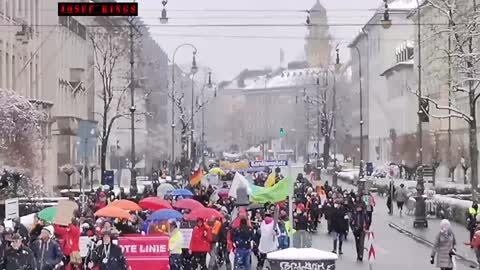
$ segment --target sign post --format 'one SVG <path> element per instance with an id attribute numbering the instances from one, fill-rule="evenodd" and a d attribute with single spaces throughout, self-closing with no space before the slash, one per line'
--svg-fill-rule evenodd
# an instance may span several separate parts
<path id="1" fill-rule="evenodd" d="M 18 198 L 12 198 L 14 199 L 9 199 L 5 200 L 5 220 L 20 218 L 19 211 L 19 202 Z"/>

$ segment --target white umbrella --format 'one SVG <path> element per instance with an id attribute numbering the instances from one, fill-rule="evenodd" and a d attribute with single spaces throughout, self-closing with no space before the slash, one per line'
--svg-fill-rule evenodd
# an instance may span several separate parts
<path id="1" fill-rule="evenodd" d="M 157 189 L 157 197 L 158 197 L 163 199 L 165 195 L 166 194 L 170 191 L 176 190 L 175 189 L 171 184 L 165 183 L 166 184 L 161 184 Z"/>

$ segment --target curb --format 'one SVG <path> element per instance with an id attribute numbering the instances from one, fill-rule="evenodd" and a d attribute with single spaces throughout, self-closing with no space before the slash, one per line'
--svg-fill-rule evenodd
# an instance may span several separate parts
<path id="1" fill-rule="evenodd" d="M 389 222 L 389 227 L 411 238 L 417 242 L 426 246 L 433 249 L 434 243 L 431 242 L 423 238 L 418 236 L 411 232 L 392 222 Z M 461 262 L 465 265 L 470 267 L 471 268 L 478 268 L 478 265 L 479 266 L 477 262 L 466 257 L 460 254 L 457 254 L 456 256 L 460 262 Z"/>

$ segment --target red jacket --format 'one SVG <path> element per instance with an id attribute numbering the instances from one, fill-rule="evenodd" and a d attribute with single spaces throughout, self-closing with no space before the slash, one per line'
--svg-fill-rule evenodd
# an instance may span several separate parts
<path id="1" fill-rule="evenodd" d="M 209 252 L 211 248 L 211 244 L 213 240 L 213 238 L 212 233 L 210 228 L 204 225 L 200 227 L 198 225 L 194 227 L 192 234 L 190 245 L 190 251 L 193 252 Z"/>
<path id="2" fill-rule="evenodd" d="M 60 245 L 63 253 L 65 256 L 69 256 L 72 252 L 76 251 L 80 251 L 79 245 L 80 235 L 80 228 L 72 224 L 71 223 L 68 227 L 64 227 L 54 224 L 53 227 L 54 225 L 55 234 L 58 236 Z"/>

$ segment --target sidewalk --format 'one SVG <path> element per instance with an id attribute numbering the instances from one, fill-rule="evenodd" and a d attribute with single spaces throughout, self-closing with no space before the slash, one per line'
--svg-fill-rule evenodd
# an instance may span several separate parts
<path id="1" fill-rule="evenodd" d="M 388 210 L 386 206 L 386 198 L 376 195 L 375 196 L 376 204 L 373 221 L 374 225 L 376 219 L 382 222 L 392 223 L 397 226 L 419 238 L 426 240 L 432 243 L 434 243 L 440 228 L 441 220 L 436 218 L 428 218 L 428 228 L 414 228 L 413 226 L 414 216 L 404 214 L 400 218 L 398 209 L 395 206 L 393 215 L 388 215 Z M 464 225 L 451 221 L 451 228 L 456 237 L 457 245 L 456 247 L 458 254 L 471 261 L 476 262 L 476 256 L 473 250 L 468 246 L 463 243 L 469 242 L 469 232 Z M 344 187 L 353 188 L 355 187 L 343 181 L 339 181 L 339 184 Z"/>
<path id="2" fill-rule="evenodd" d="M 440 229 L 441 219 L 428 219 L 428 228 L 414 228 L 413 226 L 414 216 L 404 215 L 400 218 L 398 211 L 396 211 L 393 216 L 389 217 L 390 222 L 413 234 L 418 237 L 422 238 L 430 242 L 434 243 Z M 451 222 L 451 228 L 456 238 L 457 244 L 456 248 L 459 255 L 461 255 L 469 260 L 476 261 L 476 257 L 474 251 L 468 246 L 463 243 L 469 242 L 469 232 L 464 226 L 454 222 Z M 377 200 L 381 202 L 381 199 Z"/>

